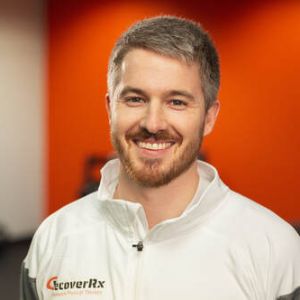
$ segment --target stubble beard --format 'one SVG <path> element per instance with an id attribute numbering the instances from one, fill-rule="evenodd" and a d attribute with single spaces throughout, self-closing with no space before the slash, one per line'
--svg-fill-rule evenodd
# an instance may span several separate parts
<path id="1" fill-rule="evenodd" d="M 202 142 L 203 137 L 204 125 L 202 124 L 198 134 L 182 149 L 177 149 L 179 152 L 174 159 L 165 163 L 162 158 L 137 158 L 130 154 L 130 152 L 122 142 L 120 138 L 114 130 L 111 130 L 111 139 L 115 150 L 126 173 L 132 180 L 141 185 L 147 187 L 159 187 L 167 184 L 188 170 L 198 157 Z M 141 129 L 140 131 L 127 135 L 125 141 L 129 146 L 129 140 L 132 140 L 132 136 L 136 137 L 142 135 L 142 130 L 146 129 Z M 176 139 L 178 144 L 182 147 L 182 137 Z M 166 133 L 167 137 L 170 134 Z M 161 138 L 157 138 L 158 141 Z"/>

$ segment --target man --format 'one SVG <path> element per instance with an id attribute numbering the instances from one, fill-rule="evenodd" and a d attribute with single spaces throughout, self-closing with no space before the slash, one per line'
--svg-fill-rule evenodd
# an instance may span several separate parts
<path id="1" fill-rule="evenodd" d="M 98 193 L 94 193 L 63 208 L 48 218 L 38 229 L 22 268 L 21 291 L 22 299 L 112 299 L 116 300 L 151 299 L 193 300 L 206 299 L 251 300 L 300 299 L 300 238 L 290 226 L 270 211 L 232 191 L 221 181 L 215 168 L 197 159 L 203 136 L 209 134 L 213 128 L 220 106 L 217 96 L 219 85 L 219 66 L 217 53 L 207 33 L 198 25 L 190 21 L 173 17 L 157 17 L 134 24 L 117 42 L 110 57 L 108 77 L 108 93 L 106 100 L 111 130 L 111 139 L 120 160 L 111 161 L 102 169 L 102 178 Z"/>

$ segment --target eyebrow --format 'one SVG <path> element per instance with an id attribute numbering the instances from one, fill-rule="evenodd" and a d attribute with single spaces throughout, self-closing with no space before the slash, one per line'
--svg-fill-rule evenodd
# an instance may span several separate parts
<path id="1" fill-rule="evenodd" d="M 125 86 L 127 87 L 124 87 L 119 96 L 121 98 L 125 97 L 128 93 L 132 93 L 144 96 L 145 97 L 147 97 L 147 95 L 142 89 L 136 88 L 129 86 Z"/>
<path id="2" fill-rule="evenodd" d="M 191 101 L 195 101 L 195 97 L 190 93 L 186 91 L 180 90 L 173 90 L 166 92 L 164 95 L 164 97 L 169 97 L 182 96 L 186 98 Z M 132 87 L 130 86 L 125 86 L 121 92 L 119 97 L 121 98 L 125 97 L 128 93 L 132 93 L 140 95 L 146 97 L 148 97 L 147 93 L 141 89 Z"/>
<path id="3" fill-rule="evenodd" d="M 172 97 L 175 96 L 182 96 L 188 99 L 189 100 L 194 101 L 195 99 L 195 97 L 190 93 L 185 91 L 179 90 L 171 90 L 171 91 L 167 93 L 167 95 Z"/>

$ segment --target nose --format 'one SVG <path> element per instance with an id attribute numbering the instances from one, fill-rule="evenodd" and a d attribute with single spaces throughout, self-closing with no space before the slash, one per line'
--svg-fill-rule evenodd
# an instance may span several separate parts
<path id="1" fill-rule="evenodd" d="M 165 130 L 167 126 L 167 123 L 164 110 L 163 108 L 163 104 L 158 101 L 152 100 L 148 102 L 143 118 L 141 122 L 141 127 L 145 128 L 148 132 L 152 133 L 156 133 L 159 131 Z"/>

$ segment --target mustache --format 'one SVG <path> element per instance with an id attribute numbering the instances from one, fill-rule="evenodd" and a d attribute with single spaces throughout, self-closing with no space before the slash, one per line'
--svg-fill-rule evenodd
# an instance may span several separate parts
<path id="1" fill-rule="evenodd" d="M 163 130 L 153 133 L 149 132 L 146 128 L 139 128 L 139 129 L 133 132 L 130 132 L 126 134 L 126 139 L 129 140 L 129 139 L 134 140 L 143 140 L 151 138 L 155 140 L 171 140 L 177 142 L 181 142 L 182 140 L 182 138 L 178 136 L 176 136 L 167 131 Z"/>

